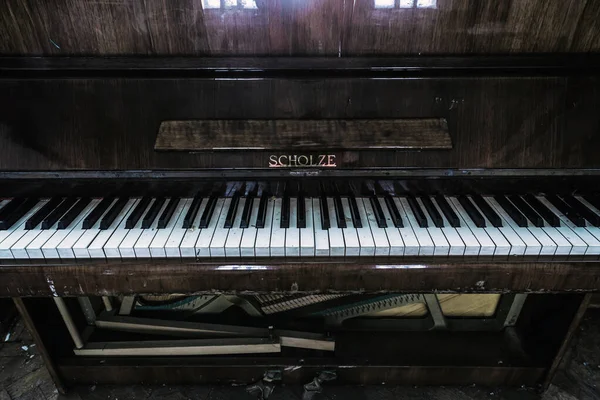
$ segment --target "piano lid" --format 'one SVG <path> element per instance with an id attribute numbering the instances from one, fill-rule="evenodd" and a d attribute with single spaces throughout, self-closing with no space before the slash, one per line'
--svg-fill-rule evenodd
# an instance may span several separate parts
<path id="1" fill-rule="evenodd" d="M 6 0 L 0 28 L 0 55 L 117 55 L 272 56 L 356 56 L 375 55 L 549 53 L 594 52 L 600 50 L 599 18 L 600 5 L 594 1 L 501 0 L 490 2 L 475 0 L 172 0 L 164 2 L 124 1 L 66 1 Z"/>

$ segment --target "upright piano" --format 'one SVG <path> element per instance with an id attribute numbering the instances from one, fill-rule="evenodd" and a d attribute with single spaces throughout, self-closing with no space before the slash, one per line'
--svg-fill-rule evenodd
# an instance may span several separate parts
<path id="1" fill-rule="evenodd" d="M 594 292 L 600 288 L 600 55 L 600 5 L 593 1 L 504 0 L 484 3 L 477 0 L 284 0 L 58 1 L 6 0 L 0 8 L 0 296 L 13 298 L 60 391 L 76 383 L 245 383 L 252 394 L 281 383 L 302 383 L 309 392 L 334 383 L 465 384 L 547 386 Z"/>

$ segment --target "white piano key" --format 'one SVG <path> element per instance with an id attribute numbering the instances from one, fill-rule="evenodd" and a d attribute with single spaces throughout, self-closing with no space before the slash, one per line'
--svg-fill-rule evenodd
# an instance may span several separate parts
<path id="1" fill-rule="evenodd" d="M 341 257 L 345 256 L 345 246 L 343 233 L 342 229 L 338 227 L 337 218 L 334 202 L 333 198 L 327 198 L 327 204 L 329 212 L 330 224 L 330 229 L 328 230 L 329 240 L 329 251 L 331 257 Z"/>
<path id="2" fill-rule="evenodd" d="M 96 207 L 101 200 L 99 199 L 92 199 L 88 205 L 83 210 L 73 221 L 67 228 L 56 231 L 49 240 L 42 245 L 42 252 L 45 259 L 50 260 L 62 258 L 74 258 L 71 248 L 72 246 L 83 233 L 83 229 L 82 226 L 84 218 Z"/>
<path id="3" fill-rule="evenodd" d="M 14 258 L 10 248 L 14 245 L 29 231 L 25 229 L 25 222 L 36 213 L 35 212 L 45 205 L 48 200 L 41 200 L 9 229 L 0 232 L 0 259 L 12 259 Z"/>
<path id="4" fill-rule="evenodd" d="M 143 219 L 146 214 L 150 209 L 154 203 L 156 199 L 154 197 L 149 203 L 136 223 L 133 228 L 129 229 L 125 236 L 118 246 L 118 250 L 122 258 L 135 258 L 136 256 L 134 246 L 144 230 L 142 227 Z"/>
<path id="5" fill-rule="evenodd" d="M 483 228 L 478 228 L 470 218 L 458 200 L 454 197 L 446 197 L 450 205 L 461 220 L 461 227 L 464 227 L 470 231 L 472 237 L 469 236 L 468 232 L 464 229 L 457 230 L 461 235 L 468 248 L 465 252 L 466 256 L 470 249 L 473 249 L 474 243 L 472 239 L 473 237 L 477 241 L 479 250 L 478 251 L 478 256 L 494 256 L 496 249 L 496 245 Z M 505 254 L 509 254 L 507 250 Z"/>
<path id="6" fill-rule="evenodd" d="M 379 228 L 376 219 L 374 212 L 372 208 L 371 203 L 369 198 L 361 198 L 365 212 L 366 217 L 371 230 L 372 235 L 375 246 L 375 256 L 389 256 L 390 250 L 390 245 L 384 228 Z M 360 209 L 360 203 L 359 206 Z"/>
<path id="7" fill-rule="evenodd" d="M 44 259 L 42 247 L 51 237 L 57 233 L 58 221 L 53 226 L 45 230 L 41 230 L 39 235 L 32 241 L 26 246 L 27 257 L 31 259 Z"/>
<path id="8" fill-rule="evenodd" d="M 41 223 L 32 229 L 28 230 L 10 249 L 14 259 L 28 259 L 29 256 L 25 248 L 42 233 L 41 227 Z"/>
<path id="9" fill-rule="evenodd" d="M 150 254 L 152 258 L 167 258 L 166 249 L 167 243 L 173 231 L 176 227 L 178 223 L 181 225 L 185 217 L 184 210 L 187 210 L 188 199 L 180 199 L 170 219 L 167 224 L 163 229 L 159 229 L 150 245 Z M 156 217 L 159 219 L 160 215 Z"/>
<path id="10" fill-rule="evenodd" d="M 427 221 L 428 227 L 427 229 L 434 244 L 434 256 L 448 256 L 450 249 L 450 245 L 447 240 L 446 237 L 442 231 L 442 229 L 435 226 L 428 212 L 420 198 L 416 198 L 416 200 L 424 214 Z"/>
<path id="11" fill-rule="evenodd" d="M 167 245 L 169 247 L 171 254 L 175 254 L 175 250 L 172 248 L 177 244 L 178 248 L 177 250 L 181 258 L 194 258 L 197 256 L 196 245 L 197 242 L 202 230 L 199 226 L 200 220 L 209 200 L 208 198 L 204 198 L 201 202 L 196 215 L 192 223 L 190 228 L 186 229 L 182 228 L 183 220 L 181 223 L 180 228 L 178 228 L 172 239 L 170 239 Z M 219 217 L 213 214 L 213 218 L 217 218 Z M 214 213 L 218 212 L 215 208 Z M 191 204 L 192 200 L 190 200 L 190 206 Z M 206 256 L 208 258 L 208 251 Z"/>
<path id="12" fill-rule="evenodd" d="M 226 240 L 225 245 L 225 257 L 241 257 L 241 252 L 240 247 L 244 229 L 240 227 L 243 210 L 245 206 L 246 198 L 240 198 L 239 201 L 235 216 L 234 217 L 232 228 L 229 229 L 229 233 Z"/>
<path id="13" fill-rule="evenodd" d="M 119 246 L 126 236 L 129 231 L 130 230 L 125 228 L 126 223 L 127 219 L 136 208 L 141 199 L 133 199 L 133 203 L 130 207 L 127 213 L 121 220 L 108 239 L 101 248 L 106 258 L 120 258 L 121 256 L 119 249 Z"/>
<path id="14" fill-rule="evenodd" d="M 556 228 L 573 246 L 570 254 L 571 256 L 591 254 L 599 254 L 600 250 L 600 242 L 584 228 L 575 226 L 570 220 L 542 196 L 536 196 L 538 200 L 548 207 L 553 213 L 559 217 L 561 226 Z"/>
<path id="15" fill-rule="evenodd" d="M 448 220 L 440 208 L 437 202 L 434 198 L 431 198 L 431 201 L 443 220 L 444 227 L 440 228 L 446 239 L 449 245 L 449 256 L 464 256 L 466 251 L 466 245 L 462 238 L 457 229 L 451 226 Z M 477 248 L 475 255 L 477 255 L 479 251 L 479 247 L 477 243 L 476 249 Z M 471 234 L 469 230 L 469 234 Z"/>
<path id="16" fill-rule="evenodd" d="M 586 225 L 585 227 L 587 231 L 591 234 L 598 240 L 600 240 L 600 228 L 596 227 L 591 224 L 586 220 Z M 592 211 L 597 214 L 600 214 L 597 209 L 580 196 L 574 196 L 590 209 Z"/>
<path id="17" fill-rule="evenodd" d="M 281 257 L 285 256 L 285 238 L 286 230 L 281 227 L 280 222 L 281 224 L 282 198 L 275 198 L 273 220 L 271 232 L 270 255 L 273 256 L 277 256 Z"/>
<path id="18" fill-rule="evenodd" d="M 305 198 L 306 226 L 305 228 L 300 229 L 300 250 L 301 256 L 306 257 L 313 257 L 315 254 L 315 237 L 313 215 L 314 212 L 312 199 L 308 198 Z"/>
<path id="19" fill-rule="evenodd" d="M 413 230 L 411 223 L 407 219 L 407 217 L 403 207 L 398 197 L 394 197 L 393 200 L 399 212 L 403 222 L 403 227 L 399 228 L 398 229 L 403 241 L 404 245 L 404 256 L 418 256 L 420 251 L 420 245 L 418 239 Z"/>
<path id="20" fill-rule="evenodd" d="M 230 229 L 224 227 L 227 216 L 231 203 L 231 198 L 226 198 L 223 203 L 221 213 L 216 221 L 216 226 L 214 230 L 213 236 L 209 246 L 210 258 L 218 258 L 225 257 L 225 245 Z"/>
<path id="21" fill-rule="evenodd" d="M 356 198 L 357 207 L 361 222 L 362 222 L 362 227 L 356 229 L 357 234 L 360 245 L 360 256 L 375 256 L 375 243 L 371 229 L 365 209 L 363 200 L 369 201 L 368 199 Z"/>
<path id="22" fill-rule="evenodd" d="M 532 256 L 539 256 L 542 249 L 540 242 L 535 238 L 527 228 L 523 227 L 519 227 L 516 223 L 500 205 L 492 196 L 483 196 L 484 200 L 493 208 L 503 221 L 503 228 L 500 229 L 505 235 L 506 238 L 513 243 L 513 235 L 517 235 L 521 241 L 525 244 L 526 247 L 523 255 Z"/>
<path id="23" fill-rule="evenodd" d="M 255 248 L 256 238 L 258 230 L 256 227 L 256 223 L 260 204 L 260 198 L 254 198 L 252 205 L 250 218 L 248 228 L 243 229 L 242 238 L 240 244 L 240 251 L 241 257 L 255 257 Z"/>
<path id="24" fill-rule="evenodd" d="M 378 198 L 381 207 L 387 224 L 387 228 L 384 228 L 390 247 L 389 256 L 403 256 L 405 246 L 403 240 L 399 231 L 395 226 L 392 220 L 391 215 L 385 202 L 384 198 Z"/>
<path id="25" fill-rule="evenodd" d="M 315 251 L 315 256 L 329 256 L 329 237 L 328 230 L 322 229 L 322 219 L 320 208 L 320 198 L 312 198 L 313 219 L 314 229 Z"/>
<path id="26" fill-rule="evenodd" d="M 264 228 L 257 229 L 256 239 L 255 244 L 255 253 L 256 257 L 270 257 L 270 251 L 271 231 L 273 223 L 274 202 L 274 198 L 269 198 L 267 204 L 265 216 L 265 221 Z"/>
<path id="27" fill-rule="evenodd" d="M 421 228 L 418 223 L 406 198 L 400 197 L 402 198 L 397 198 L 400 212 L 404 216 L 405 226 L 406 227 L 410 226 L 419 243 L 419 256 L 433 256 L 435 253 L 435 245 L 427 228 Z"/>
<path id="28" fill-rule="evenodd" d="M 472 232 L 457 210 L 446 196 L 446 200 L 459 219 L 460 226 L 452 229 L 457 234 L 464 245 L 463 256 L 478 256 L 482 247 Z M 439 207 L 436 201 L 435 203 L 437 208 L 444 220 L 444 224 L 450 227 L 449 222 Z M 452 249 L 455 245 L 452 240 L 448 239 L 451 247 L 450 254 L 453 256 Z M 493 248 L 491 253 L 493 255 Z"/>
<path id="29" fill-rule="evenodd" d="M 150 245 L 155 237 L 159 230 L 157 228 L 159 219 L 167 205 L 168 205 L 169 199 L 166 199 L 162 205 L 158 213 L 149 228 L 143 230 L 139 237 L 134 246 L 134 251 L 136 258 L 151 258 Z"/>
<path id="30" fill-rule="evenodd" d="M 518 247 L 517 249 L 513 249 L 510 243 L 503 234 L 503 232 L 498 228 L 494 227 L 484 214 L 475 203 L 476 202 L 472 201 L 473 207 L 483 216 L 486 226 L 485 228 L 477 228 L 480 229 L 484 229 L 496 246 L 494 254 L 494 257 L 498 257 L 503 258 L 504 256 L 515 255 L 524 255 L 525 246 L 523 242 L 519 240 L 515 240 Z"/>
<path id="31" fill-rule="evenodd" d="M 26 230 L 26 232 L 10 249 L 14 259 L 28 259 L 29 256 L 25 248 L 33 241 L 43 232 L 41 228 L 41 222 L 37 226 L 30 230 Z"/>
<path id="32" fill-rule="evenodd" d="M 600 228 L 596 227 L 591 224 L 586 220 L 586 230 L 592 234 L 596 239 L 600 240 Z M 600 215 L 600 211 L 597 209 L 583 198 L 584 197 L 578 196 L 573 196 L 575 197 L 581 202 L 585 205 L 593 212 Z"/>
<path id="33" fill-rule="evenodd" d="M 76 259 L 87 259 L 91 258 L 88 249 L 89 246 L 100 232 L 100 223 L 103 217 L 107 214 L 114 204 L 119 199 L 113 199 L 113 202 L 106 209 L 91 228 L 85 229 L 83 233 L 76 242 L 71 249 Z"/>
<path id="34" fill-rule="evenodd" d="M 231 199 L 220 198 L 216 202 L 212 217 L 207 227 L 201 230 L 195 245 L 196 257 L 208 258 L 211 257 L 211 243 L 214 238 L 216 231 L 220 224 L 221 228 L 223 226 Z M 215 251 L 215 257 L 219 249 L 215 246 L 214 253 Z M 222 253 L 224 257 L 224 239 L 223 241 Z M 223 239 L 220 237 L 219 241 Z M 217 245 L 216 241 L 214 245 Z"/>
<path id="35" fill-rule="evenodd" d="M 137 199 L 130 199 L 123 208 L 109 227 L 108 229 L 100 231 L 96 237 L 88 247 L 88 251 L 91 258 L 106 258 L 105 250 L 105 246 L 112 237 L 118 228 L 124 228 L 127 218 L 139 200 Z"/>
<path id="36" fill-rule="evenodd" d="M 342 204 L 346 221 L 347 228 L 342 229 L 344 237 L 345 247 L 345 253 L 347 257 L 352 256 L 360 256 L 360 244 L 357 232 L 352 219 L 351 215 L 349 200 L 346 198 L 342 198 Z"/>
<path id="37" fill-rule="evenodd" d="M 290 198 L 290 212 L 289 227 L 285 233 L 285 257 L 300 257 L 300 230 L 297 226 L 298 200 L 297 198 Z"/>

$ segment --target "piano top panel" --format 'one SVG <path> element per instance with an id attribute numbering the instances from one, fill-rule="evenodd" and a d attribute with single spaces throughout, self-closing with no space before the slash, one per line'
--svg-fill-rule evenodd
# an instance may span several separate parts
<path id="1" fill-rule="evenodd" d="M 600 4 L 593 0 L 550 1 L 542 0 L 505 0 L 490 2 L 471 0 L 230 0 L 110 1 L 59 0 L 55 1 L 5 0 L 0 22 L 0 55 L 164 55 L 225 56 L 337 56 L 419 54 L 474 54 L 505 53 L 594 52 L 600 50 Z"/>
<path id="2" fill-rule="evenodd" d="M 453 148 L 424 150 L 415 149 L 323 150 L 323 154 L 335 154 L 338 169 L 393 168 L 600 168 L 597 151 L 600 145 L 600 79 L 593 75 L 577 75 L 576 71 L 565 75 L 449 75 L 445 72 L 415 77 L 401 73 L 381 76 L 335 76 L 334 70 L 321 77 L 301 76 L 254 76 L 214 78 L 176 77 L 177 72 L 157 77 L 82 76 L 46 77 L 9 75 L 0 80 L 0 171 L 83 170 L 117 170 L 269 168 L 271 151 L 250 150 L 191 152 L 154 150 L 155 142 L 161 122 L 169 120 L 238 119 L 347 119 L 442 118 L 446 119 Z"/>

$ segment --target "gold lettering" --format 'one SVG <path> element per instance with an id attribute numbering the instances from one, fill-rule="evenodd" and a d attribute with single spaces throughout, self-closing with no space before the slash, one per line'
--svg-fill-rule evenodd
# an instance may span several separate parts
<path id="1" fill-rule="evenodd" d="M 328 155 L 327 157 L 328 159 L 327 166 L 336 166 L 336 160 L 335 162 L 336 156 L 334 155 Z"/>
<path id="2" fill-rule="evenodd" d="M 309 161 L 308 157 L 304 155 L 300 155 L 298 158 L 298 164 L 304 166 L 309 165 Z M 305 159 L 304 160 L 304 161 L 301 160 Z"/>
<path id="3" fill-rule="evenodd" d="M 275 155 L 270 155 L 269 160 L 269 167 L 277 167 L 278 165 L 277 156 Z"/>
<path id="4" fill-rule="evenodd" d="M 289 155 L 289 165 L 291 166 L 295 166 L 297 165 L 297 161 L 298 157 L 297 155 Z"/>
<path id="5" fill-rule="evenodd" d="M 288 159 L 288 156 L 284 155 L 280 155 L 278 159 L 279 165 L 283 167 L 288 166 L 288 165 L 287 161 L 283 162 L 282 159 Z"/>

